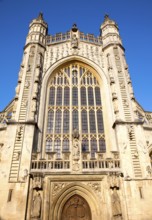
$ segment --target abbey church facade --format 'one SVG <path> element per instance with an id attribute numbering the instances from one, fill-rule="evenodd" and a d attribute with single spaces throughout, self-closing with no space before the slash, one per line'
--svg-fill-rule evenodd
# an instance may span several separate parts
<path id="1" fill-rule="evenodd" d="M 145 111 L 135 99 L 127 63 L 125 57 L 125 50 L 122 44 L 117 24 L 106 15 L 100 29 L 100 36 L 96 37 L 92 34 L 85 34 L 79 30 L 75 23 L 67 33 L 59 33 L 54 36 L 48 34 L 48 26 L 40 12 L 38 17 L 31 22 L 25 45 L 16 88 L 16 95 L 10 104 L 0 114 L 0 220 L 152 220 L 152 112 Z"/>

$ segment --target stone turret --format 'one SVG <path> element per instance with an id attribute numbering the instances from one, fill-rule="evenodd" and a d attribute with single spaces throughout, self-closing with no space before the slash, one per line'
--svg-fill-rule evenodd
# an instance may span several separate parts
<path id="1" fill-rule="evenodd" d="M 48 28 L 48 26 L 46 22 L 45 22 L 43 18 L 43 14 L 41 13 L 39 13 L 38 17 L 36 19 L 32 20 L 32 21 L 29 26 L 29 32 L 26 39 L 26 45 L 25 43 L 26 47 L 29 43 L 38 43 L 42 45 L 43 46 L 45 46 L 46 40 L 46 38 L 45 40 L 47 34 Z"/>
<path id="2" fill-rule="evenodd" d="M 104 21 L 100 28 L 100 32 L 102 37 L 103 44 L 103 48 L 104 48 L 110 45 L 118 44 L 122 46 L 122 42 L 119 34 L 119 30 L 118 26 L 115 21 L 111 20 L 108 15 L 105 15 Z"/>
<path id="3" fill-rule="evenodd" d="M 37 109 L 37 107 L 39 103 L 39 99 L 40 85 L 39 86 L 40 79 L 42 75 L 44 56 L 46 48 L 46 39 L 48 27 L 47 23 L 44 21 L 42 13 L 39 13 L 38 17 L 31 22 L 29 26 L 29 31 L 26 40 L 22 62 L 21 67 L 19 72 L 18 85 L 17 84 L 16 89 L 15 104 L 13 110 L 13 119 L 18 120 L 23 122 L 24 121 L 33 120 L 35 119 L 37 114 L 38 114 Z"/>

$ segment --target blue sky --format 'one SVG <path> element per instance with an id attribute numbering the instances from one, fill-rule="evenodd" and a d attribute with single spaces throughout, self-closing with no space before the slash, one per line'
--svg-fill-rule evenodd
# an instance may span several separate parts
<path id="1" fill-rule="evenodd" d="M 69 30 L 74 22 L 76 23 L 80 30 L 85 33 L 94 33 L 96 36 L 99 35 L 99 29 L 105 14 L 109 14 L 112 19 L 116 21 L 119 27 L 121 36 L 126 52 L 126 56 L 133 85 L 135 96 L 137 100 L 145 110 L 152 111 L 152 90 L 151 92 L 152 84 L 152 45 L 151 41 L 152 37 L 152 0 L 75 0 L 77 1 L 65 0 L 0 0 L 0 111 L 12 100 L 15 94 L 15 89 L 17 82 L 18 74 L 22 58 L 24 43 L 25 45 L 25 39 L 28 32 L 28 26 L 31 20 L 37 17 L 38 13 L 42 11 L 45 19 L 49 26 L 49 34 L 54 34 L 60 32 L 65 32 Z"/>

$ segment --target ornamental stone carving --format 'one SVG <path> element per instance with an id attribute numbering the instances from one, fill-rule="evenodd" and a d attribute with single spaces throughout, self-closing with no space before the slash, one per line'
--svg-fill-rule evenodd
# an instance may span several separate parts
<path id="1" fill-rule="evenodd" d="M 14 160 L 19 161 L 21 156 L 21 152 L 19 151 L 15 153 L 14 156 Z"/>
<path id="2" fill-rule="evenodd" d="M 117 99 L 116 88 L 115 84 L 114 83 L 111 85 L 112 91 L 112 100 L 113 100 Z"/>
<path id="3" fill-rule="evenodd" d="M 27 79 L 25 82 L 25 88 L 29 88 L 30 84 L 30 83 Z"/>
<path id="4" fill-rule="evenodd" d="M 22 137 L 23 128 L 25 128 L 23 126 L 19 126 L 17 130 L 17 134 L 16 137 L 18 141 L 20 141 Z"/>
<path id="5" fill-rule="evenodd" d="M 77 49 L 78 47 L 78 40 L 76 34 L 73 34 L 71 41 L 71 46 L 73 49 Z"/>
<path id="6" fill-rule="evenodd" d="M 128 125 L 127 127 L 129 136 L 131 137 L 131 136 L 133 132 L 133 126 L 132 125 Z"/>
<path id="7" fill-rule="evenodd" d="M 34 176 L 33 179 L 33 189 L 40 190 L 42 189 L 43 185 L 43 180 L 42 176 L 38 175 L 39 176 Z"/>
<path id="8" fill-rule="evenodd" d="M 72 135 L 74 139 L 79 139 L 79 132 L 76 128 L 73 130 L 73 134 Z"/>
<path id="9" fill-rule="evenodd" d="M 96 182 L 90 182 L 89 181 L 88 186 L 91 187 L 94 192 L 99 193 L 101 192 L 101 187 L 100 183 Z"/>
<path id="10" fill-rule="evenodd" d="M 35 99 L 33 99 L 32 102 L 32 112 L 36 112 L 36 105 L 37 103 Z"/>
<path id="11" fill-rule="evenodd" d="M 52 183 L 52 194 L 54 198 L 65 186 L 69 184 L 70 183 L 61 182 L 59 183 Z"/>
<path id="12" fill-rule="evenodd" d="M 23 101 L 22 102 L 24 107 L 26 108 L 28 104 L 28 103 L 27 99 L 23 99 Z"/>
<path id="13" fill-rule="evenodd" d="M 18 98 L 20 90 L 20 83 L 19 83 L 16 88 L 15 90 L 16 92 L 16 98 Z"/>
<path id="14" fill-rule="evenodd" d="M 124 99 L 124 104 L 126 108 L 129 107 L 129 104 L 127 99 Z"/>
<path id="15" fill-rule="evenodd" d="M 118 101 L 116 98 L 114 101 L 113 99 L 114 112 L 116 116 L 116 120 L 117 119 L 119 118 L 119 114 Z"/>
<path id="16" fill-rule="evenodd" d="M 72 169 L 73 171 L 78 172 L 80 169 L 80 163 L 81 162 L 77 161 L 74 160 L 72 165 Z"/>
<path id="17" fill-rule="evenodd" d="M 18 82 L 21 82 L 22 80 L 23 71 L 23 67 L 21 67 L 21 69 L 19 73 L 18 80 Z"/>
<path id="18" fill-rule="evenodd" d="M 125 88 L 125 82 L 124 81 L 120 81 L 120 88 L 123 89 Z"/>
<path id="19" fill-rule="evenodd" d="M 38 83 L 34 83 L 33 92 L 33 98 L 36 99 L 37 98 L 38 90 Z"/>
<path id="20" fill-rule="evenodd" d="M 30 117 L 33 121 L 35 118 L 35 114 L 37 110 L 37 103 L 36 99 L 33 99 L 31 105 L 31 112 Z"/>
<path id="21" fill-rule="evenodd" d="M 15 115 L 17 107 L 18 99 L 15 99 L 13 107 L 13 109 L 12 114 L 13 112 L 12 117 L 14 120 L 15 116 Z"/>
<path id="22" fill-rule="evenodd" d="M 72 136 L 73 136 L 73 140 L 72 155 L 73 161 L 72 170 L 77 172 L 78 171 L 80 170 L 80 150 L 79 143 L 80 145 L 78 138 L 79 140 L 79 133 L 77 129 L 74 129 Z"/>
<path id="23" fill-rule="evenodd" d="M 41 216 L 41 209 L 42 201 L 41 196 L 39 191 L 35 191 L 34 189 L 33 194 L 34 194 L 33 197 L 31 209 L 31 217 L 32 219 L 36 219 L 36 220 L 40 218 Z"/>
<path id="24" fill-rule="evenodd" d="M 121 206 L 120 199 L 116 188 L 115 187 L 111 196 L 112 211 L 113 219 L 122 219 L 122 215 Z"/>
<path id="25" fill-rule="evenodd" d="M 152 168 L 148 165 L 147 167 L 146 165 L 147 177 L 152 177 Z"/>
<path id="26" fill-rule="evenodd" d="M 112 69 L 112 64 L 110 56 L 110 54 L 107 54 L 107 62 L 108 70 L 111 69 Z"/>
<path id="27" fill-rule="evenodd" d="M 109 186 L 111 189 L 117 188 L 118 190 L 120 188 L 120 184 L 119 175 L 118 175 L 114 173 L 115 174 L 111 174 L 108 176 Z"/>
<path id="28" fill-rule="evenodd" d="M 80 153 L 79 144 L 79 140 L 75 138 L 73 141 L 73 159 L 79 159 Z"/>
<path id="29" fill-rule="evenodd" d="M 38 82 L 39 82 L 40 74 L 40 67 L 37 67 L 35 71 L 35 81 Z"/>

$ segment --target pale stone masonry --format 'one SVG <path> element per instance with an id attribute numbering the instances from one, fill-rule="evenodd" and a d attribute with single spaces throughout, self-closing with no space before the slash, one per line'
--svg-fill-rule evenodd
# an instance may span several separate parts
<path id="1" fill-rule="evenodd" d="M 151 206 L 152 202 L 152 112 L 146 112 L 135 99 L 127 63 L 125 57 L 125 50 L 122 44 L 117 24 L 106 15 L 100 29 L 100 36 L 96 37 L 90 33 L 86 35 L 79 30 L 76 24 L 72 26 L 71 30 L 65 33 L 59 33 L 54 36 L 48 34 L 48 27 L 41 12 L 38 17 L 31 22 L 25 45 L 16 88 L 16 95 L 10 104 L 0 114 L 0 220 L 7 220 L 102 220 L 120 219 L 129 220 L 152 220 Z"/>

